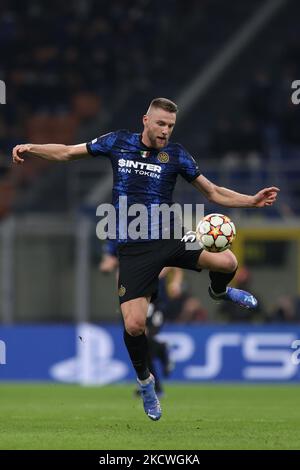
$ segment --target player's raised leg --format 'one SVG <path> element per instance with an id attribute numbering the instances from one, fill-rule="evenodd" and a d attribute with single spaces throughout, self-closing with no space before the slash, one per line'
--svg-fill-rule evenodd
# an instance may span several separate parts
<path id="1" fill-rule="evenodd" d="M 124 341 L 134 368 L 137 374 L 137 379 L 140 389 L 145 411 L 149 418 L 153 420 L 159 420 L 161 416 L 161 409 L 159 401 L 155 392 L 155 384 L 154 377 L 150 373 L 148 363 L 148 342 L 145 333 L 146 320 L 149 302 L 150 299 L 145 297 L 135 298 L 121 304 L 121 308 L 125 326 L 124 333 Z"/>
<path id="2" fill-rule="evenodd" d="M 232 301 L 245 308 L 257 308 L 257 301 L 253 295 L 245 291 L 230 287 L 228 285 L 233 278 L 236 272 L 238 264 L 236 258 L 233 253 L 229 250 L 219 253 L 212 253 L 204 250 L 200 255 L 198 261 L 198 267 L 202 269 L 208 269 L 211 282 L 209 289 L 209 294 L 215 301 L 224 300 Z"/>

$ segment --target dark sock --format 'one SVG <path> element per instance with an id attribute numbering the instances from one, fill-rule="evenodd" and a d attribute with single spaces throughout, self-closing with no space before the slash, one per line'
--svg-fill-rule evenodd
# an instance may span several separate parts
<path id="1" fill-rule="evenodd" d="M 209 272 L 209 276 L 211 280 L 211 287 L 213 291 L 217 294 L 225 292 L 228 284 L 233 279 L 235 275 L 237 270 L 235 270 L 235 271 L 231 273 L 227 273 L 215 272 L 211 271 Z"/>
<path id="2" fill-rule="evenodd" d="M 145 333 L 141 335 L 137 336 L 132 336 L 128 334 L 126 330 L 124 330 L 124 341 L 128 351 L 131 361 L 139 379 L 144 380 L 149 377 L 150 373 L 148 366 L 148 344 L 147 339 Z"/>

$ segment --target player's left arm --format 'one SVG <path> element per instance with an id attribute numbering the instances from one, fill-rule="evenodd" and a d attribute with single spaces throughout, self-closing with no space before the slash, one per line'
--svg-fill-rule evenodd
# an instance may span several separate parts
<path id="1" fill-rule="evenodd" d="M 258 208 L 272 205 L 276 201 L 277 195 L 280 190 L 276 187 L 270 187 L 262 189 L 254 195 L 248 195 L 239 193 L 224 187 L 217 186 L 202 175 L 201 175 L 192 181 L 193 186 L 203 194 L 211 202 L 227 207 L 239 207 Z"/>

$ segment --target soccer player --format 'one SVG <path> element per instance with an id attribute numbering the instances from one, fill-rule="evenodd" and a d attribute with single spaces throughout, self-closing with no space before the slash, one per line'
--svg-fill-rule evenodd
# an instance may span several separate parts
<path id="1" fill-rule="evenodd" d="M 16 145 L 13 149 L 13 163 L 24 164 L 24 157 L 33 156 L 53 161 L 70 161 L 91 156 L 96 158 L 105 156 L 110 159 L 114 175 L 113 192 L 113 202 L 118 216 L 122 215 L 119 210 L 119 196 L 127 196 L 128 207 L 135 203 L 143 204 L 148 210 L 149 218 L 152 204 L 172 204 L 172 194 L 178 174 L 190 183 L 210 201 L 225 207 L 252 208 L 260 208 L 271 205 L 275 202 L 279 189 L 275 187 L 264 188 L 254 195 L 242 194 L 214 184 L 201 173 L 195 161 L 181 145 L 169 141 L 176 122 L 177 105 L 166 98 L 156 98 L 151 103 L 143 119 L 143 133 L 133 133 L 126 130 L 121 130 L 104 135 L 86 143 L 76 145 L 50 144 L 41 145 L 29 144 Z M 233 302 L 247 308 L 256 308 L 257 300 L 248 292 L 228 287 L 237 270 L 237 260 L 230 250 L 218 253 L 211 253 L 200 248 L 196 250 L 186 249 L 186 243 L 179 238 L 175 237 L 168 239 L 163 238 L 162 227 L 159 225 L 159 239 L 154 239 L 148 223 L 148 239 L 133 239 L 125 233 L 118 233 L 119 249 L 119 296 L 125 328 L 124 339 L 130 358 L 135 369 L 143 400 L 145 412 L 151 420 L 159 420 L 161 416 L 161 407 L 155 392 L 154 379 L 149 370 L 147 361 L 148 349 L 145 327 L 149 302 L 157 290 L 159 274 L 164 266 L 174 266 L 197 271 L 208 268 L 211 282 L 209 293 L 214 300 L 224 300 Z"/>

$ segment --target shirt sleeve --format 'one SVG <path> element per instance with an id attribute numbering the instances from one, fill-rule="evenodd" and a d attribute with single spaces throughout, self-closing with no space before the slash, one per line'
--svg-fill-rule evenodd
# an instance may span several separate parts
<path id="1" fill-rule="evenodd" d="M 87 150 L 89 154 L 96 157 L 97 156 L 105 156 L 109 157 L 114 144 L 118 136 L 118 132 L 111 132 L 107 134 L 106 134 L 94 139 L 86 144 Z"/>
<path id="2" fill-rule="evenodd" d="M 191 182 L 199 176 L 201 175 L 198 165 L 192 156 L 182 147 L 180 152 L 179 159 L 179 172 L 184 179 L 188 182 Z"/>

